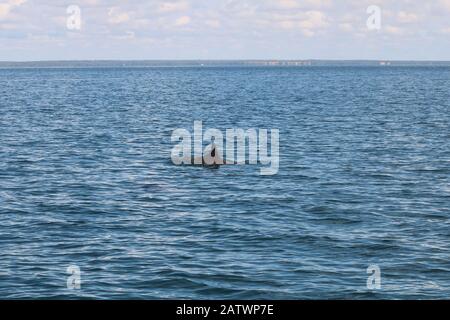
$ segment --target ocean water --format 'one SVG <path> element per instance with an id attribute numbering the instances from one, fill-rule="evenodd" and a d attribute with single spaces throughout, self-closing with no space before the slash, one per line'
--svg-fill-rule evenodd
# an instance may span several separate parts
<path id="1" fill-rule="evenodd" d="M 315 299 L 403 299 L 450 298 L 450 67 L 233 67 L 73 68 L 21 68 L 0 70 L 0 298 L 113 299 Z M 277 176 L 260 176 L 258 165 L 226 166 L 219 169 L 173 165 L 170 160 L 172 130 L 179 128 L 192 129 L 194 120 L 202 120 L 204 128 L 274 128 L 280 130 L 280 167 Z M 81 269 L 81 289 L 67 289 L 68 269 L 73 264 Z M 369 264 L 380 267 L 381 290 L 367 289 Z"/>

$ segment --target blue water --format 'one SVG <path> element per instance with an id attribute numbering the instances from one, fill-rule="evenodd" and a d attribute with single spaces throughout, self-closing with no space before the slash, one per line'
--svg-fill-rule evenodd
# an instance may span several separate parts
<path id="1" fill-rule="evenodd" d="M 308 68 L 220 67 L 150 68 L 0 69 L 0 298 L 82 298 L 121 299 L 184 298 L 217 299 L 406 298 L 450 298 L 450 67 L 312 67 Z M 260 176 L 258 165 L 228 166 L 215 170 L 201 167 L 175 166 L 170 162 L 171 134 L 176 127 L 192 130 L 194 120 L 202 120 L 205 128 L 274 128 L 280 130 L 280 169 L 276 176 Z M 70 290 L 66 286 L 68 265 L 78 265 L 81 270 L 81 290 Z M 377 264 L 381 271 L 381 290 L 367 289 L 367 266 Z"/>

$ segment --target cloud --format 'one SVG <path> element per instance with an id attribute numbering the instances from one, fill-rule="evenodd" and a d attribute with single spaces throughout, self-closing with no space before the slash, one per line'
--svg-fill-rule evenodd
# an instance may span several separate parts
<path id="1" fill-rule="evenodd" d="M 306 29 L 314 29 L 323 28 L 327 26 L 328 24 L 326 20 L 326 16 L 323 12 L 319 11 L 310 11 L 306 12 L 306 19 L 300 22 L 300 27 Z"/>
<path id="2" fill-rule="evenodd" d="M 191 18 L 188 16 L 183 16 L 175 20 L 175 26 L 184 26 L 190 23 L 191 22 Z"/>
<path id="3" fill-rule="evenodd" d="M 438 2 L 442 8 L 446 9 L 446 10 L 450 11 L 450 0 L 438 0 Z"/>
<path id="4" fill-rule="evenodd" d="M 113 39 L 124 40 L 136 39 L 135 38 L 135 33 L 132 31 L 128 31 L 124 34 L 116 35 L 112 36 Z"/>
<path id="5" fill-rule="evenodd" d="M 302 30 L 302 34 L 307 37 L 312 37 L 316 34 L 312 31 L 307 29 L 303 29 L 305 30 Z"/>
<path id="6" fill-rule="evenodd" d="M 404 33 L 403 29 L 400 28 L 395 26 L 388 25 L 388 26 L 383 27 L 383 30 L 388 34 L 399 36 L 399 35 L 403 35 Z"/>
<path id="7" fill-rule="evenodd" d="M 313 9 L 332 6 L 330 5 L 333 3 L 329 0 L 272 0 L 272 2 L 274 1 L 276 6 L 281 7 L 279 8 L 289 9 L 306 8 Z"/>
<path id="8" fill-rule="evenodd" d="M 77 35 L 78 48 L 110 48 L 117 44 L 115 52 L 124 54 L 124 58 L 147 53 L 151 57 L 173 57 L 180 52 L 191 52 L 193 58 L 208 44 L 208 54 L 199 57 L 219 58 L 224 57 L 242 58 L 247 57 L 317 57 L 323 56 L 329 47 L 338 48 L 352 56 L 360 54 L 376 54 L 366 47 L 385 48 L 387 56 L 398 53 L 412 54 L 433 50 L 438 51 L 441 58 L 450 52 L 450 42 L 446 41 L 449 33 L 450 0 L 436 0 L 428 2 L 421 0 L 198 0 L 154 0 L 150 1 L 134 0 L 81 0 L 60 2 L 52 0 L 0 0 L 0 48 L 9 48 L 0 52 L 0 60 L 27 54 L 32 55 L 36 50 L 47 51 L 50 56 L 59 51 L 57 47 L 41 46 L 39 42 L 45 39 L 57 39 L 62 47 L 70 47 L 73 41 L 70 37 Z M 83 29 L 78 32 L 67 32 L 67 20 L 66 5 L 73 3 L 80 6 Z M 366 12 L 367 7 L 374 3 L 382 8 L 381 32 L 369 32 L 366 23 L 369 16 Z M 85 57 L 101 55 L 96 49 L 86 49 Z M 425 43 L 433 43 L 433 49 L 421 50 Z M 405 49 L 394 52 L 392 42 Z M 109 57 L 110 50 L 101 56 Z M 132 45 L 136 50 L 128 50 Z M 312 42 L 310 37 L 316 37 Z"/>
<path id="9" fill-rule="evenodd" d="M 4 3 L 0 3 L 0 19 L 5 19 L 10 13 L 13 9 L 14 8 L 19 6 L 25 3 L 27 1 L 25 0 L 6 0 L 6 2 Z"/>
<path id="10" fill-rule="evenodd" d="M 402 23 L 413 23 L 418 21 L 419 19 L 418 15 L 417 15 L 413 13 L 409 13 L 404 11 L 400 11 L 397 16 L 398 21 Z"/>
<path id="11" fill-rule="evenodd" d="M 208 27 L 217 28 L 219 28 L 221 25 L 220 21 L 216 19 L 212 19 L 210 20 L 206 20 L 205 23 Z"/>
<path id="12" fill-rule="evenodd" d="M 189 7 L 189 3 L 185 1 L 181 1 L 177 2 L 164 2 L 158 5 L 157 12 L 160 13 L 165 13 L 176 12 L 185 11 L 190 8 Z"/>
<path id="13" fill-rule="evenodd" d="M 290 9 L 297 8 L 301 5 L 295 0 L 279 0 L 278 3 L 278 4 L 280 7 Z"/>
<path id="14" fill-rule="evenodd" d="M 123 12 L 117 7 L 113 7 L 108 10 L 108 19 L 109 23 L 114 24 L 120 24 L 126 22 L 130 20 L 130 16 L 127 12 Z"/>
<path id="15" fill-rule="evenodd" d="M 327 17 L 324 12 L 318 11 L 308 11 L 299 15 L 291 16 L 277 16 L 274 18 L 279 20 L 279 26 L 284 29 L 293 30 L 293 31 L 298 30 L 306 37 L 311 37 L 316 34 L 317 30 L 326 28 L 329 24 Z"/>
<path id="16" fill-rule="evenodd" d="M 351 23 L 340 23 L 338 26 L 340 30 L 347 32 L 349 32 L 353 31 L 354 28 L 353 27 Z"/>

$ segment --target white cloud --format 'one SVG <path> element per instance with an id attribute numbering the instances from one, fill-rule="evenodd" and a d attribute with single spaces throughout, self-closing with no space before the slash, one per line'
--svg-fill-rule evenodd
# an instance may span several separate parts
<path id="1" fill-rule="evenodd" d="M 351 23 L 340 23 L 338 26 L 340 30 L 347 32 L 349 32 L 353 31 L 353 27 Z"/>
<path id="2" fill-rule="evenodd" d="M 114 36 L 112 38 L 120 40 L 126 40 L 135 39 L 135 33 L 132 31 L 128 31 L 126 32 L 124 33 L 126 34 L 122 34 Z"/>
<path id="3" fill-rule="evenodd" d="M 279 0 L 278 3 L 279 6 L 283 8 L 291 9 L 293 8 L 297 8 L 301 5 L 295 0 Z"/>
<path id="4" fill-rule="evenodd" d="M 205 23 L 207 26 L 214 28 L 219 28 L 221 25 L 220 21 L 216 19 L 212 19 L 210 20 L 206 20 Z"/>
<path id="5" fill-rule="evenodd" d="M 162 13 L 176 12 L 185 11 L 188 9 L 189 9 L 189 3 L 185 1 L 180 1 L 178 2 L 164 2 L 160 4 L 159 5 L 157 11 L 157 12 Z"/>
<path id="6" fill-rule="evenodd" d="M 302 34 L 307 37 L 312 37 L 316 34 L 312 31 L 307 29 L 303 29 L 305 30 L 302 30 Z"/>
<path id="7" fill-rule="evenodd" d="M 402 23 L 413 23 L 418 21 L 419 19 L 419 18 L 416 14 L 412 13 L 409 13 L 404 11 L 400 11 L 397 16 L 398 21 Z"/>
<path id="8" fill-rule="evenodd" d="M 326 28 L 329 24 L 328 19 L 325 13 L 317 10 L 312 10 L 314 11 L 301 12 L 297 14 L 276 14 L 272 15 L 267 23 L 269 25 L 274 22 L 283 29 L 288 30 L 297 31 L 304 35 L 308 37 L 312 37 L 318 30 Z"/>
<path id="9" fill-rule="evenodd" d="M 191 18 L 188 16 L 183 16 L 176 19 L 175 24 L 175 26 L 183 26 L 189 24 L 191 22 Z"/>
<path id="10" fill-rule="evenodd" d="M 130 16 L 127 12 L 123 12 L 117 7 L 113 7 L 108 10 L 108 19 L 109 23 L 114 24 L 120 24 L 126 22 L 130 20 Z"/>
<path id="11" fill-rule="evenodd" d="M 442 7 L 449 11 L 450 11 L 450 0 L 439 0 L 438 2 L 441 6 Z"/>
<path id="12" fill-rule="evenodd" d="M 306 29 L 314 29 L 323 28 L 327 26 L 328 24 L 326 20 L 326 16 L 323 12 L 319 11 L 310 11 L 306 12 L 306 19 L 300 22 L 300 27 Z"/>
<path id="13" fill-rule="evenodd" d="M 357 54 L 366 52 L 367 42 L 374 46 L 386 48 L 387 54 L 402 54 L 386 47 L 386 43 L 395 43 L 406 48 L 404 52 L 424 52 L 423 43 L 436 43 L 429 50 L 435 50 L 442 57 L 450 53 L 450 43 L 441 40 L 449 34 L 450 0 L 436 0 L 428 2 L 421 0 L 208 0 L 154 0 L 150 1 L 134 0 L 75 0 L 82 10 L 82 18 L 86 28 L 78 34 L 80 47 L 87 48 L 97 47 L 100 43 L 106 49 L 116 41 L 121 44 L 128 42 L 137 48 L 130 55 L 148 51 L 149 56 L 157 53 L 171 58 L 176 48 L 186 48 L 194 57 L 206 42 L 213 58 L 223 57 L 230 53 L 236 58 L 247 56 L 274 56 L 278 57 L 304 55 L 319 58 L 328 46 L 340 46 L 342 51 Z M 34 49 L 39 50 L 38 39 L 54 38 L 67 46 L 74 33 L 67 33 L 65 5 L 73 2 L 58 3 L 53 0 L 0 0 L 0 48 L 12 48 L 7 50 L 0 50 L 0 59 L 7 59 L 16 55 L 24 55 L 24 48 L 30 48 L 31 56 Z M 368 15 L 365 8 L 373 3 L 382 8 L 382 27 L 380 32 L 367 32 L 366 22 Z M 138 47 L 151 38 L 153 52 L 149 46 Z M 318 36 L 310 46 L 307 38 Z M 33 35 L 33 42 L 27 38 L 28 33 Z M 49 47 L 49 56 L 55 49 Z M 124 49 L 124 56 L 130 51 Z"/>
<path id="14" fill-rule="evenodd" d="M 383 30 L 388 34 L 399 36 L 397 35 L 403 35 L 404 33 L 403 29 L 400 28 L 395 26 L 387 25 L 389 26 L 383 27 Z"/>
<path id="15" fill-rule="evenodd" d="M 10 14 L 11 10 L 15 7 L 17 7 L 25 3 L 27 1 L 25 0 L 6 0 L 6 2 L 4 3 L 0 3 L 0 19 L 4 19 Z"/>
<path id="16" fill-rule="evenodd" d="M 329 0 L 271 0 L 275 2 L 275 5 L 281 8 L 287 9 L 306 8 L 313 9 L 318 8 L 327 7 L 331 6 L 332 2 Z"/>

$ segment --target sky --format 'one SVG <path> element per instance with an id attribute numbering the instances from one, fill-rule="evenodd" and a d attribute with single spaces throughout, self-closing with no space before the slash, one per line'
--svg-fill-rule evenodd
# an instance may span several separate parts
<path id="1" fill-rule="evenodd" d="M 421 60 L 450 60 L 450 0 L 145 0 L 0 0 L 0 61 L 75 60 L 208 59 L 319 59 Z"/>

